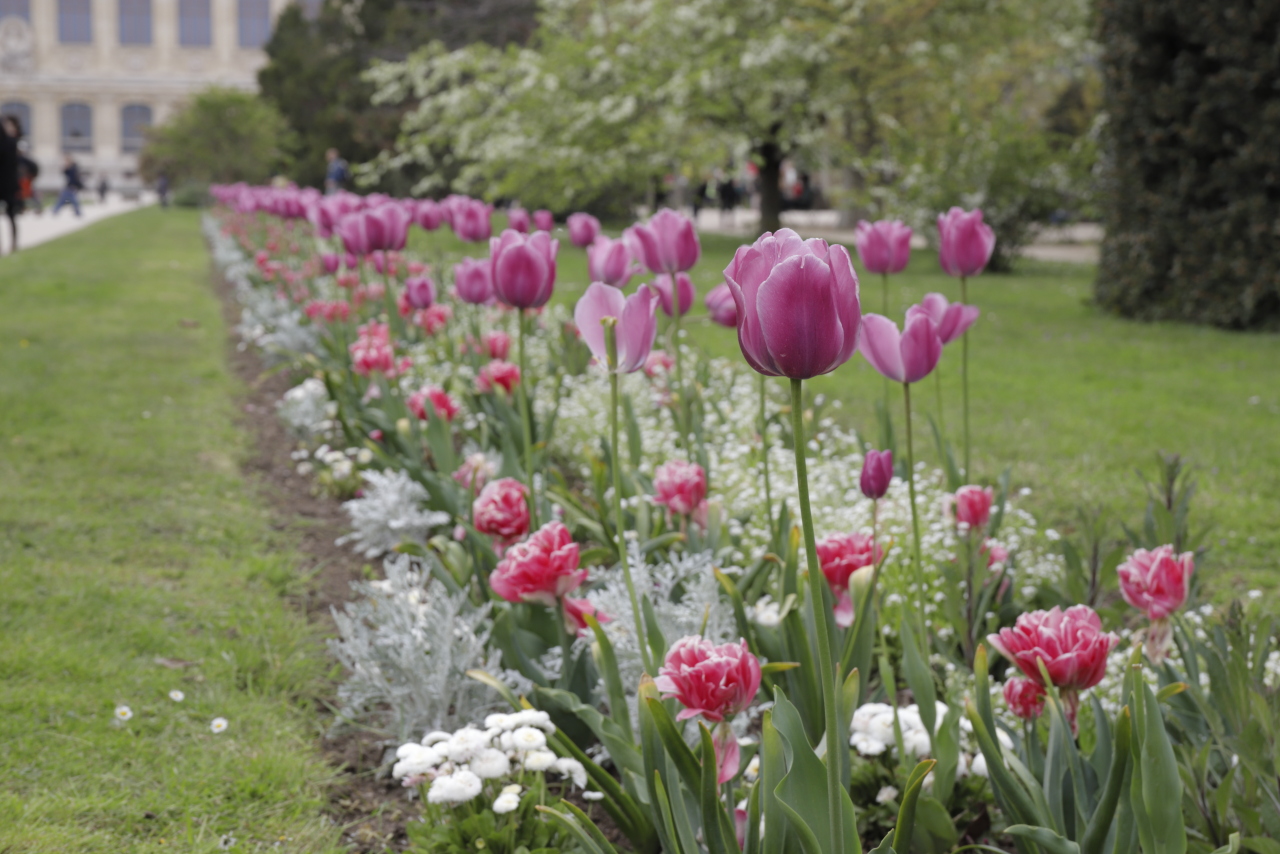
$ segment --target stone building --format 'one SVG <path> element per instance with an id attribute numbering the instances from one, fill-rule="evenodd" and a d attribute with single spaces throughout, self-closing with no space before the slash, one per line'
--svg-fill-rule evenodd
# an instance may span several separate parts
<path id="1" fill-rule="evenodd" d="M 60 186 L 63 154 L 74 155 L 93 186 L 104 176 L 117 189 L 138 188 L 137 161 L 147 127 L 161 122 L 189 95 L 213 85 L 255 90 L 257 71 L 265 61 L 263 49 L 275 18 L 289 2 L 299 2 L 313 12 L 321 0 L 0 0 L 0 113 L 17 115 L 32 146 L 32 156 L 41 164 L 40 187 L 48 189 Z"/>

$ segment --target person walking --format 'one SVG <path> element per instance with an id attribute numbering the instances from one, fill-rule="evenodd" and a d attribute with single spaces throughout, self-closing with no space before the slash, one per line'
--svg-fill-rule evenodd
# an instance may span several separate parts
<path id="1" fill-rule="evenodd" d="M 64 205 L 71 205 L 77 217 L 82 216 L 77 193 L 85 188 L 78 165 L 70 155 L 66 155 L 64 159 L 64 167 L 63 171 L 65 183 L 52 212 L 55 216 Z"/>
<path id="2" fill-rule="evenodd" d="M 166 173 L 162 172 L 158 177 L 156 186 L 156 190 L 159 201 L 162 208 L 167 208 L 169 205 L 169 179 Z"/>
<path id="3" fill-rule="evenodd" d="M 30 155 L 30 145 L 28 139 L 19 139 L 18 146 L 19 195 L 24 208 L 30 207 L 37 215 L 42 213 L 42 205 L 36 183 L 40 170 L 38 163 Z"/>
<path id="4" fill-rule="evenodd" d="M 326 152 L 327 163 L 325 181 L 325 193 L 331 195 L 342 190 L 349 179 L 350 175 L 347 162 L 339 156 L 337 148 L 329 148 Z"/>
<path id="5" fill-rule="evenodd" d="M 18 233 L 17 218 L 22 208 L 22 202 L 20 197 L 18 140 L 21 134 L 21 130 L 16 118 L 8 115 L 0 116 L 0 202 L 10 223 L 12 253 L 18 250 Z"/>

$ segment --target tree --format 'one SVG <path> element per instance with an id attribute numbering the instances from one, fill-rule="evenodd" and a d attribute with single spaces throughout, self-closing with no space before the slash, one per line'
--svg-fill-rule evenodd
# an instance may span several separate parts
<path id="1" fill-rule="evenodd" d="M 262 184 L 287 165 L 285 150 L 288 132 L 284 120 L 272 106 L 253 94 L 238 90 L 214 87 L 198 94 L 164 123 L 150 131 L 140 159 L 140 169 L 145 179 L 152 180 L 163 174 L 173 183 L 230 183 L 240 181 Z"/>

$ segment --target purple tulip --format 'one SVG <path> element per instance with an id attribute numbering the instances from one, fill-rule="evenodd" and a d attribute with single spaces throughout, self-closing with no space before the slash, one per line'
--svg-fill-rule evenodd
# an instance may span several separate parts
<path id="1" fill-rule="evenodd" d="M 863 267 L 870 273 L 887 274 L 902 272 L 909 260 L 912 229 L 898 220 L 882 220 L 872 223 L 862 220 L 857 223 L 854 242 Z"/>
<path id="2" fill-rule="evenodd" d="M 414 222 L 426 231 L 434 231 L 442 224 L 445 215 L 440 205 L 433 200 L 428 199 L 417 202 L 414 213 Z"/>
<path id="3" fill-rule="evenodd" d="M 929 375 L 937 365 L 942 351 L 942 342 L 932 321 L 926 316 L 918 314 L 907 319 L 904 331 L 900 334 L 897 325 L 891 320 L 878 314 L 868 314 L 863 319 L 862 340 L 860 350 L 869 363 L 881 374 L 890 380 L 903 383 L 915 383 Z"/>
<path id="4" fill-rule="evenodd" d="M 454 286 L 458 298 L 465 302 L 478 305 L 487 303 L 493 299 L 492 264 L 489 259 L 481 260 L 465 257 L 454 268 Z"/>
<path id="5" fill-rule="evenodd" d="M 945 272 L 953 277 L 966 277 L 980 274 L 991 258 L 996 240 L 993 230 L 983 222 L 983 213 L 979 208 L 969 213 L 958 207 L 953 207 L 946 213 L 938 216 L 938 227 L 940 239 L 939 250 L 939 261 Z"/>
<path id="6" fill-rule="evenodd" d="M 372 250 L 371 228 L 380 229 L 380 225 L 373 222 L 374 218 L 364 211 L 360 211 L 347 214 L 338 222 L 335 230 L 342 242 L 347 253 L 359 257 L 367 256 Z"/>
<path id="7" fill-rule="evenodd" d="M 589 275 L 592 282 L 598 281 L 619 288 L 625 288 L 633 275 L 641 271 L 640 267 L 633 263 L 633 258 L 623 240 L 616 240 L 600 234 L 587 249 Z"/>
<path id="8" fill-rule="evenodd" d="M 510 306 L 523 309 L 541 307 L 550 299 L 555 283 L 558 241 L 551 239 L 547 232 L 536 232 L 532 235 L 523 235 L 508 228 L 499 237 L 490 239 L 493 288 L 498 299 Z"/>
<path id="9" fill-rule="evenodd" d="M 531 221 L 529 213 L 525 209 L 518 207 L 512 207 L 507 210 L 508 224 L 508 228 L 521 233 L 528 233 Z"/>
<path id="10" fill-rule="evenodd" d="M 860 477 L 860 488 L 864 496 L 873 500 L 878 500 L 885 495 L 892 480 L 894 472 L 893 463 L 893 455 L 891 450 L 882 451 L 868 450 L 864 458 L 864 464 Z"/>
<path id="11" fill-rule="evenodd" d="M 591 284 L 575 306 L 574 320 L 583 340 L 599 362 L 607 365 L 607 353 L 604 330 L 600 321 L 606 317 L 616 318 L 617 371 L 623 373 L 633 372 L 643 367 L 652 347 L 656 334 L 656 296 L 648 285 L 642 284 L 634 294 L 625 297 L 619 289 L 597 282 Z"/>
<path id="12" fill-rule="evenodd" d="M 321 257 L 325 271 L 330 274 L 334 274 L 338 270 L 340 263 L 340 256 L 336 253 L 323 253 Z"/>
<path id="13" fill-rule="evenodd" d="M 939 337 L 944 345 L 951 343 L 965 333 L 979 317 L 981 311 L 978 307 L 961 303 L 949 303 L 944 295 L 937 293 L 930 293 L 925 295 L 921 303 L 908 308 L 906 316 L 909 321 L 914 315 L 921 314 L 929 318 L 935 325 Z"/>
<path id="14" fill-rule="evenodd" d="M 736 328 L 738 319 L 737 308 L 729 285 L 722 282 L 707 293 L 704 302 L 711 320 L 717 324 L 731 328 Z"/>
<path id="15" fill-rule="evenodd" d="M 533 212 L 533 222 L 536 229 L 549 232 L 553 230 L 555 224 L 554 217 L 551 211 L 544 209 L 540 209 Z"/>
<path id="16" fill-rule="evenodd" d="M 371 248 L 394 251 L 403 250 L 406 244 L 408 229 L 411 219 L 404 206 L 396 202 L 390 202 L 381 205 L 367 213 L 377 219 L 382 227 L 381 244 Z"/>
<path id="17" fill-rule="evenodd" d="M 672 274 L 689 270 L 695 265 L 700 256 L 700 246 L 698 237 L 692 221 L 686 216 L 668 208 L 662 208 L 646 224 L 634 226 L 634 233 L 642 251 L 638 258 L 654 273 Z"/>
<path id="18" fill-rule="evenodd" d="M 461 197 L 452 204 L 452 226 L 458 238 L 467 242 L 477 242 L 491 239 L 492 231 L 491 219 L 492 207 L 478 200 Z"/>
<path id="19" fill-rule="evenodd" d="M 585 248 L 592 245 L 601 232 L 601 227 L 598 219 L 590 214 L 580 212 L 569 215 L 567 225 L 571 243 L 576 247 Z"/>
<path id="20" fill-rule="evenodd" d="M 425 275 L 421 275 L 408 278 L 405 283 L 405 296 L 414 309 L 424 309 L 430 307 L 435 299 L 435 286 L 431 278 Z"/>
<path id="21" fill-rule="evenodd" d="M 675 278 L 675 287 L 673 288 L 672 276 L 664 274 L 656 277 L 653 286 L 657 293 L 661 308 L 667 316 L 674 316 L 675 302 L 673 298 L 673 290 L 678 294 L 679 315 L 683 316 L 688 313 L 694 301 L 696 293 L 693 283 L 687 273 L 676 273 Z"/>
<path id="22" fill-rule="evenodd" d="M 738 318 L 738 337 L 743 356 L 753 369 L 765 375 L 804 379 L 830 372 L 847 361 L 857 347 L 861 316 L 858 280 L 848 252 L 843 246 L 830 246 L 822 239 L 803 240 L 791 229 L 781 229 L 775 233 L 765 233 L 750 246 L 740 246 L 724 274 L 733 296 Z"/>
<path id="23" fill-rule="evenodd" d="M 359 260 L 358 256 L 350 252 L 345 253 L 343 260 L 345 267 L 349 270 L 356 270 L 359 265 Z"/>

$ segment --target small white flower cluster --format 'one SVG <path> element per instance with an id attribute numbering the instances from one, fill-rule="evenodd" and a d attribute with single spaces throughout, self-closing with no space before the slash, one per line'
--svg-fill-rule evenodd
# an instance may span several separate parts
<path id="1" fill-rule="evenodd" d="M 863 757 L 876 757 L 887 752 L 896 753 L 895 708 L 886 703 L 872 702 L 863 705 L 855 711 L 851 724 L 850 745 Z M 896 709 L 897 725 L 902 737 L 903 749 L 908 756 L 916 759 L 928 756 L 932 748 L 930 734 L 915 703 Z M 960 717 L 959 724 L 961 739 L 961 749 L 956 774 L 959 779 L 970 774 L 986 777 L 988 772 L 985 758 L 973 741 L 972 724 L 966 717 Z M 940 727 L 949 710 L 945 703 L 937 700 L 935 726 Z M 1013 742 L 1005 732 L 997 727 L 997 737 L 1004 748 L 1012 748 Z M 931 784 L 931 776 L 925 780 L 927 785 Z"/>
<path id="2" fill-rule="evenodd" d="M 328 391 L 323 381 L 314 377 L 309 377 L 301 383 L 285 392 L 280 401 L 276 404 L 278 414 L 295 435 L 305 439 L 317 434 L 325 435 L 331 432 L 334 426 L 333 420 L 337 413 L 337 403 L 329 400 Z"/>
<path id="3" fill-rule="evenodd" d="M 559 758 L 548 748 L 548 736 L 557 731 L 547 712 L 525 710 L 511 714 L 491 714 L 485 720 L 484 729 L 468 725 L 452 733 L 437 731 L 427 734 L 420 743 L 412 742 L 399 746 L 392 775 L 407 787 L 431 782 L 426 796 L 429 803 L 453 806 L 470 801 L 482 793 L 486 781 L 497 780 L 523 772 L 554 772 L 581 789 L 588 783 L 585 767 L 572 757 Z M 491 808 L 501 815 L 519 807 L 520 784 L 510 784 L 501 788 Z"/>

